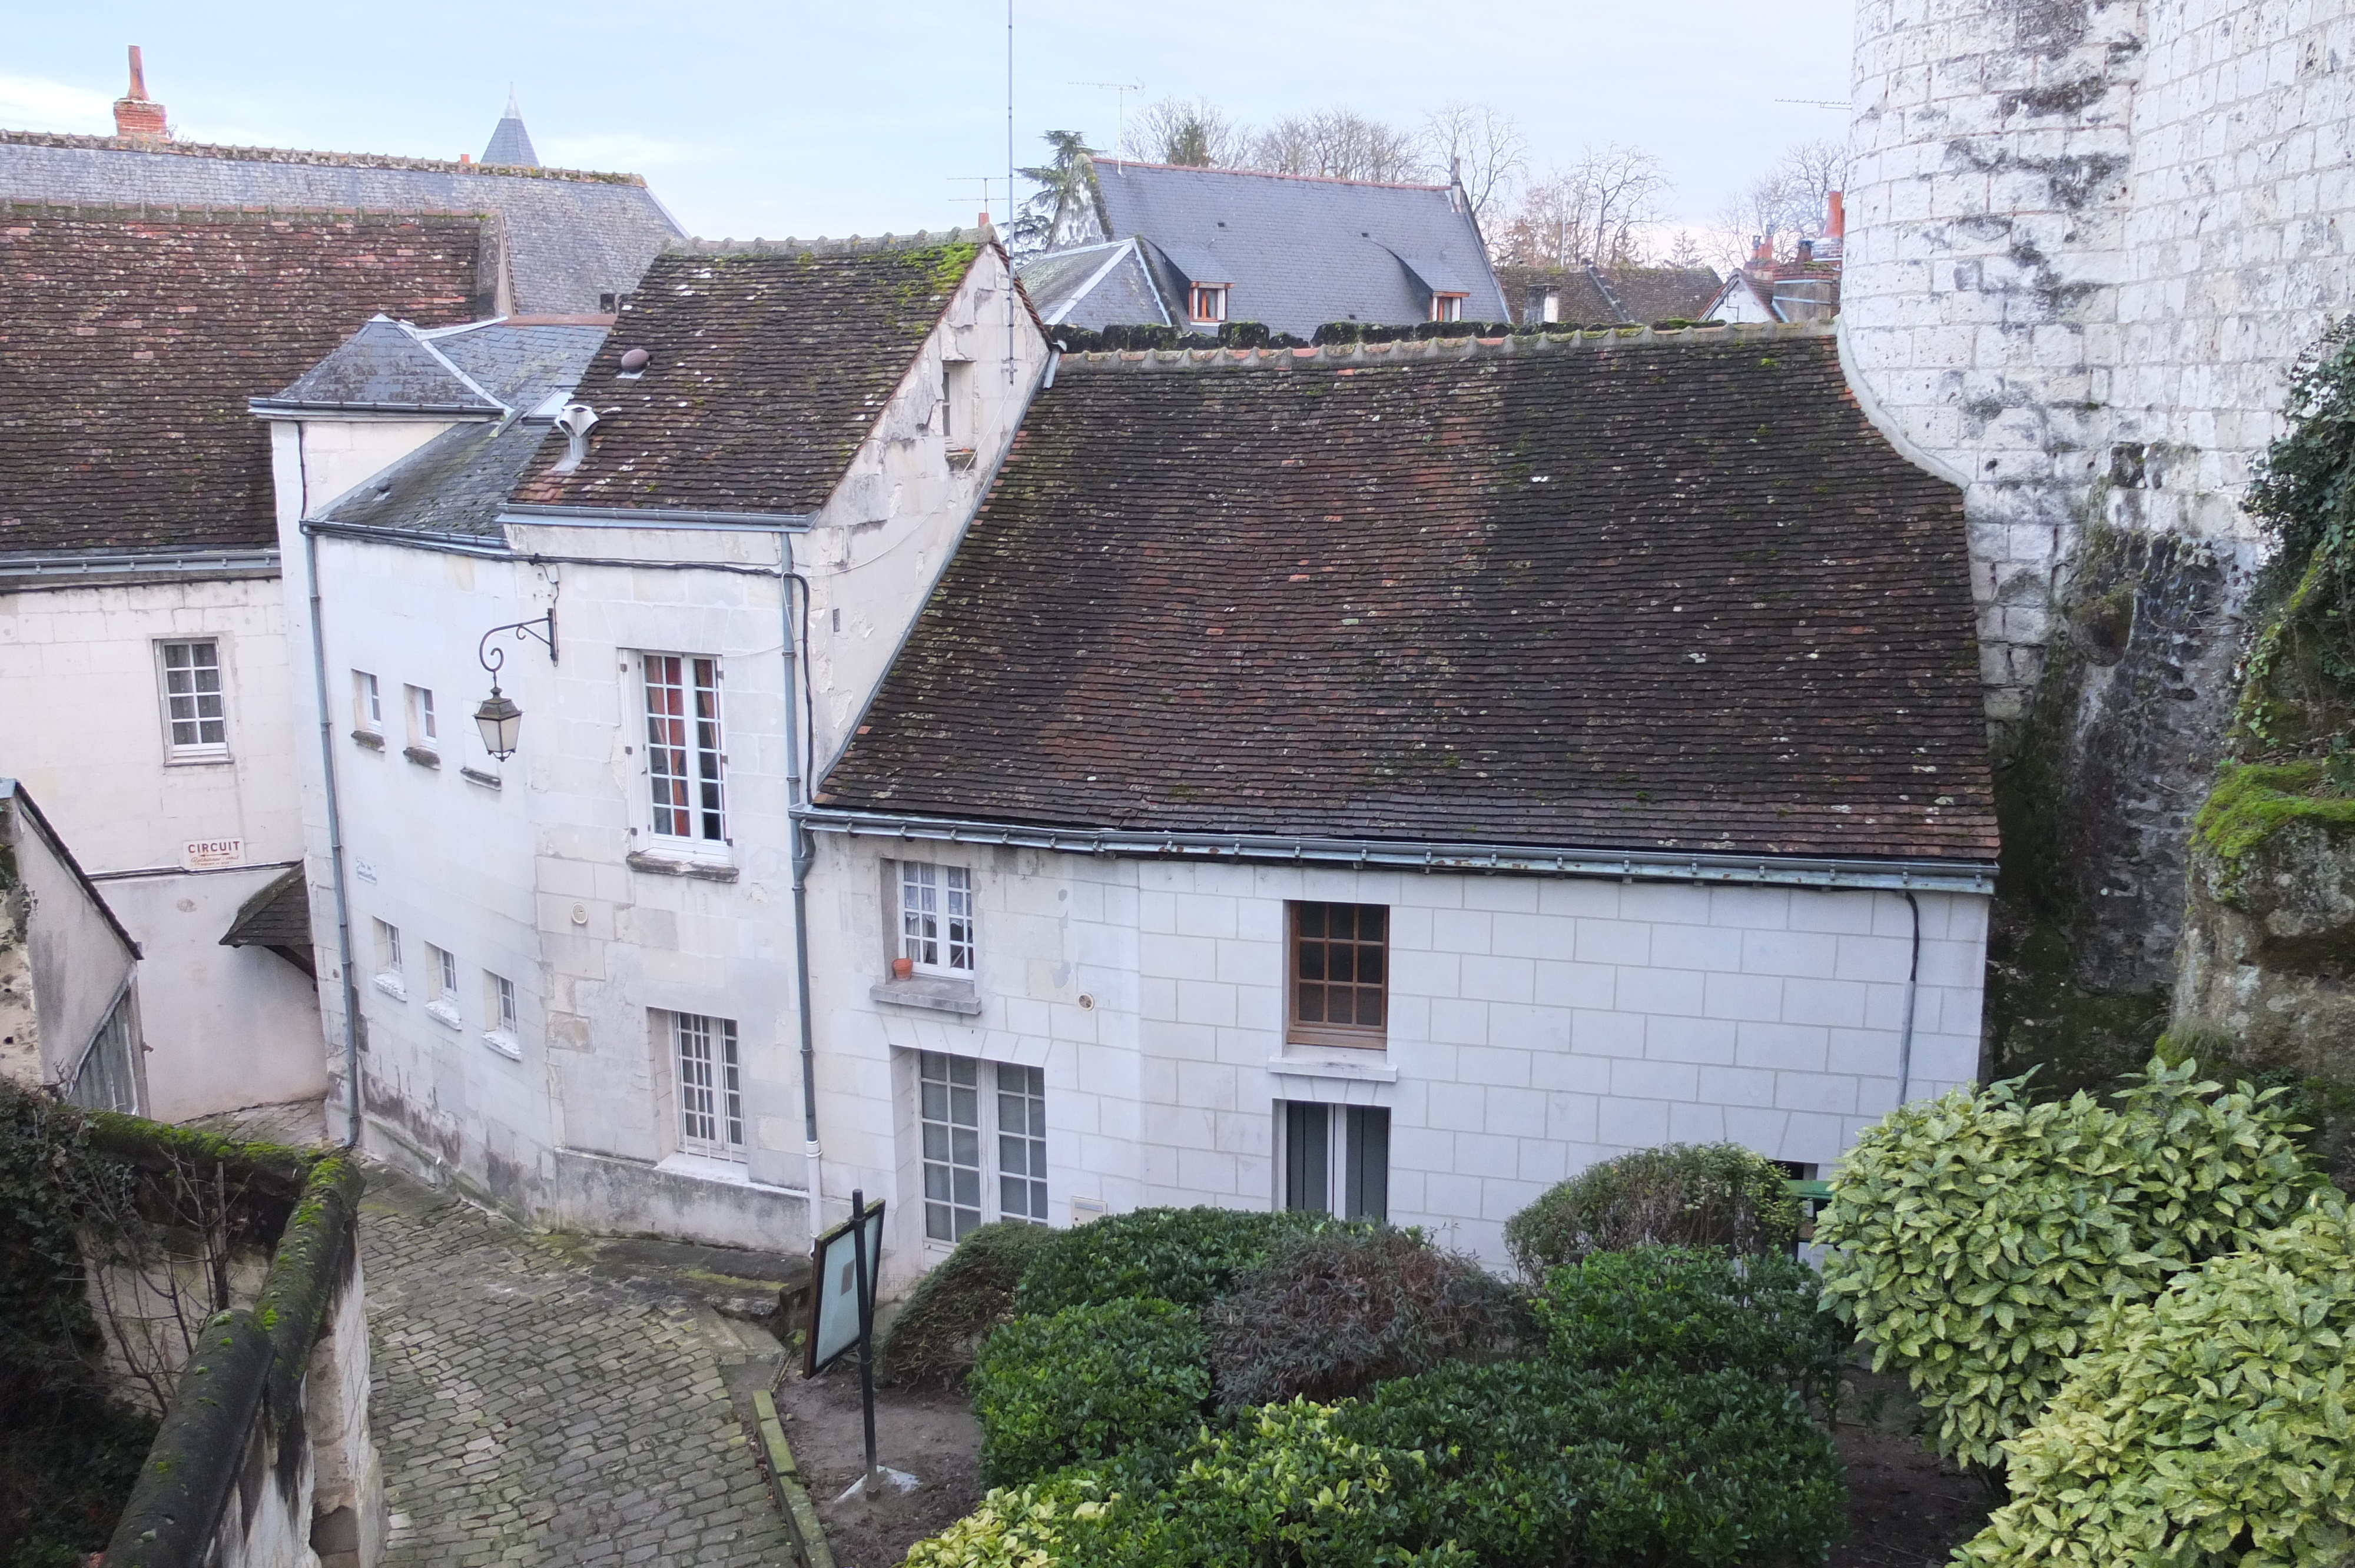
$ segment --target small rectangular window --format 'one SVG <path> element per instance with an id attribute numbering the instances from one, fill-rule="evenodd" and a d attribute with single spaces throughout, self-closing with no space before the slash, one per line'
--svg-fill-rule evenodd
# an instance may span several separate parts
<path id="1" fill-rule="evenodd" d="M 1196 283 L 1191 287 L 1191 321 L 1198 323 L 1223 323 L 1227 319 L 1230 285 Z"/>
<path id="2" fill-rule="evenodd" d="M 511 1036 L 517 1033 L 517 1011 L 516 991 L 512 981 L 502 976 L 486 972 L 488 986 L 488 1001 L 496 1029 Z"/>
<path id="3" fill-rule="evenodd" d="M 435 1001 L 455 1003 L 457 991 L 457 968 L 454 954 L 428 942 L 426 946 L 430 973 L 435 987 Z"/>
<path id="4" fill-rule="evenodd" d="M 376 971 L 372 981 L 379 990 L 399 1000 L 406 1000 L 405 979 L 403 973 L 401 934 L 398 927 L 381 919 L 373 921 L 376 952 Z"/>
<path id="5" fill-rule="evenodd" d="M 368 673 L 354 671 L 352 674 L 354 694 L 354 721 L 356 728 L 370 734 L 380 734 L 382 729 L 382 715 L 380 694 L 377 677 Z"/>
<path id="6" fill-rule="evenodd" d="M 902 956 L 920 971 L 970 978 L 975 967 L 974 906 L 970 871 L 966 867 L 905 861 L 899 866 Z"/>
<path id="7" fill-rule="evenodd" d="M 218 641 L 207 639 L 166 641 L 157 644 L 165 697 L 168 751 L 174 760 L 209 759 L 227 756 L 225 699 Z"/>
<path id="8" fill-rule="evenodd" d="M 1435 292 L 1431 300 L 1429 319 L 1434 322 L 1453 322 L 1462 320 L 1465 302 L 1467 296 L 1462 293 L 1444 293 Z"/>
<path id="9" fill-rule="evenodd" d="M 1291 941 L 1289 1041 L 1295 1044 L 1337 1044 L 1379 1048 L 1386 1042 L 1387 908 L 1380 906 L 1302 902 L 1290 905 Z"/>
<path id="10" fill-rule="evenodd" d="M 428 751 L 438 751 L 438 729 L 433 694 L 430 689 L 410 685 L 405 687 L 409 744 L 413 748 Z"/>
<path id="11" fill-rule="evenodd" d="M 974 366 L 970 361 L 945 361 L 943 366 L 942 432 L 950 447 L 969 448 L 974 446 L 976 422 L 973 405 L 974 392 Z"/>
<path id="12" fill-rule="evenodd" d="M 1390 1111 L 1384 1107 L 1285 1102 L 1281 1106 L 1285 1206 L 1291 1209 L 1337 1214 L 1344 1219 L 1387 1221 Z"/>
<path id="13" fill-rule="evenodd" d="M 971 1059 L 927 1052 L 920 1054 L 920 1110 L 927 1238 L 937 1242 L 957 1243 L 981 1224 L 982 1175 L 978 1063 Z"/>
<path id="14" fill-rule="evenodd" d="M 699 846 L 724 846 L 727 841 L 722 774 L 724 762 L 719 694 L 719 662 L 714 658 L 648 653 L 642 657 L 647 730 L 647 759 L 654 836 Z"/>
<path id="15" fill-rule="evenodd" d="M 682 1147 L 692 1151 L 732 1159 L 742 1159 L 745 1139 L 737 1027 L 732 1020 L 675 1012 L 672 1018 L 678 1076 L 678 1096 Z"/>

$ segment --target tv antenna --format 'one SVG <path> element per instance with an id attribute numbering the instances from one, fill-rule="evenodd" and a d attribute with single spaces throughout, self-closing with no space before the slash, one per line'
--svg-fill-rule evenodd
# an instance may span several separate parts
<path id="1" fill-rule="evenodd" d="M 1849 101 L 1827 101 L 1779 98 L 1773 101 L 1778 103 L 1841 110 L 1845 111 L 1853 107 Z"/>
<path id="2" fill-rule="evenodd" d="M 1072 81 L 1066 85 L 1112 90 L 1116 92 L 1116 130 L 1114 149 L 1117 156 L 1126 158 L 1129 154 L 1124 143 L 1124 102 L 1127 92 L 1143 92 L 1145 84 L 1138 82 Z"/>
<path id="3" fill-rule="evenodd" d="M 975 183 L 980 186 L 979 198 L 980 208 L 985 212 L 991 211 L 989 191 L 994 186 L 1007 188 L 1009 207 L 1011 200 L 1009 185 L 998 175 L 950 176 L 946 183 L 956 184 Z M 1011 222 L 1011 211 L 1007 214 L 1007 221 Z"/>

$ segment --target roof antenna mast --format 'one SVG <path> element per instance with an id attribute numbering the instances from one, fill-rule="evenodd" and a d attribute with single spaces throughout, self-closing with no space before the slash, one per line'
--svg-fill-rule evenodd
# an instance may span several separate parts
<path id="1" fill-rule="evenodd" d="M 1015 0 L 1007 0 L 1007 218 L 1009 227 L 1014 222 L 1015 204 L 1013 194 L 1016 158 L 1015 102 Z M 1017 380 L 1015 351 L 1015 293 L 1017 286 L 1011 253 L 1011 228 L 1003 249 L 1007 273 L 1006 287 L 1005 375 L 1009 394 Z"/>

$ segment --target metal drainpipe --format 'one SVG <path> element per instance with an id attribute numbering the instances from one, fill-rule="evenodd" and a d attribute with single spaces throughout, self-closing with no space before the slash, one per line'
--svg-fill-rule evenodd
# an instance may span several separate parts
<path id="1" fill-rule="evenodd" d="M 782 646 L 783 651 L 784 698 L 792 914 L 794 934 L 796 1001 L 804 1098 L 808 1223 L 813 1238 L 822 1232 L 821 1148 L 818 1127 L 806 908 L 806 878 L 814 858 L 814 842 L 798 817 L 803 793 L 799 731 L 799 673 L 793 610 L 794 586 L 801 582 L 806 607 L 807 585 L 794 572 L 790 533 L 779 529 Z"/>
<path id="2" fill-rule="evenodd" d="M 1903 1001 L 1898 1053 L 1898 1107 L 1905 1104 L 1910 1093 L 1910 1073 L 1914 1027 L 1921 941 L 1921 916 L 1915 895 L 1909 889 L 1901 894 L 1908 904 L 1912 916 L 1911 956 Z"/>
<path id="3" fill-rule="evenodd" d="M 338 801 L 333 732 L 333 712 L 327 689 L 316 535 L 304 531 L 315 686 L 320 715 L 320 740 L 325 782 L 332 875 L 336 909 L 338 956 L 344 994 L 348 1093 L 348 1126 L 345 1147 L 357 1148 L 361 1138 L 362 1118 L 358 1023 L 359 997 L 354 975 L 350 923 Z M 307 511 L 307 466 L 298 423 L 298 467 L 304 471 L 304 509 Z"/>

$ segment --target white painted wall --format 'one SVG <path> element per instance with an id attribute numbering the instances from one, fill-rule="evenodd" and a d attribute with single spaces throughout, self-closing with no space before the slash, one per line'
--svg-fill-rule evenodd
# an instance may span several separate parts
<path id="1" fill-rule="evenodd" d="M 278 583 L 261 574 L 0 592 L 0 768 L 24 780 L 144 951 L 142 993 L 148 1018 L 150 1114 L 167 1121 L 316 1093 L 321 1083 L 309 984 L 290 966 L 268 953 L 218 946 L 241 900 L 297 857 L 287 654 Z M 156 643 L 180 637 L 212 637 L 221 655 L 229 744 L 226 759 L 176 763 L 170 759 Z M 193 839 L 241 839 L 244 868 L 194 874 L 182 871 L 182 844 Z"/>
<path id="2" fill-rule="evenodd" d="M 23 806 L 23 793 L 0 794 L 0 847 L 9 861 L 0 871 L 0 1070 L 23 1082 L 57 1084 L 68 1081 L 137 968 L 137 957 L 108 921 L 100 899 L 74 874 L 69 848 L 52 837 Z"/>
<path id="3" fill-rule="evenodd" d="M 946 1251 L 923 1242 L 909 1054 L 924 1050 L 1045 1067 L 1052 1216 L 1069 1224 L 1072 1199 L 1102 1199 L 1113 1212 L 1162 1202 L 1263 1208 L 1281 1199 L 1273 1156 L 1279 1100 L 1385 1105 L 1391 1109 L 1391 1217 L 1431 1228 L 1502 1266 L 1502 1223 L 1551 1183 L 1611 1155 L 1670 1141 L 1736 1140 L 1767 1156 L 1827 1168 L 1897 1099 L 1896 1055 L 1913 937 L 1909 906 L 1897 893 L 1698 886 L 1594 880 L 1181 863 L 825 835 L 811 909 L 830 1192 L 856 1182 L 895 1197 L 894 1255 L 904 1264 Z M 1391 1022 L 1384 1053 L 1284 1044 L 1284 904 L 1295 898 L 1377 904 L 1391 909 Z M 980 1013 L 970 1018 L 871 999 L 888 967 L 884 860 L 896 855 L 970 867 L 978 898 Z M 1976 895 L 1917 895 L 1923 927 L 1910 1094 L 1931 1097 L 1976 1077 L 1987 902 Z"/>

